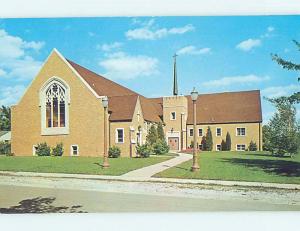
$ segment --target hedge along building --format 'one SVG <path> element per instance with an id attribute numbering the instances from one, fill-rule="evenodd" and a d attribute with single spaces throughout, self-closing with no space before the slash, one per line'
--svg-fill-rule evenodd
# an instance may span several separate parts
<path id="1" fill-rule="evenodd" d="M 191 101 L 189 96 L 177 96 L 177 80 L 174 79 L 174 87 L 176 83 L 176 91 L 173 92 L 174 96 L 157 98 L 147 98 L 135 92 L 101 76 L 63 57 L 58 51 L 54 49 L 37 75 L 34 79 L 17 105 L 12 106 L 12 152 L 18 156 L 35 154 L 35 149 L 38 143 L 45 142 L 50 146 L 54 146 L 61 141 L 64 145 L 64 155 L 97 156 L 102 156 L 104 149 L 104 139 L 108 140 L 107 145 L 111 146 L 115 145 L 121 147 L 121 156 L 136 156 L 135 149 L 136 145 L 145 143 L 146 137 L 150 126 L 159 122 L 163 122 L 167 141 L 172 150 L 186 149 L 190 142 L 189 132 L 191 121 Z M 249 91 L 251 92 L 228 93 L 222 93 L 231 96 L 222 98 L 222 94 L 201 95 L 197 101 L 198 110 L 197 117 L 197 123 L 204 128 L 209 124 L 221 126 L 224 135 L 227 130 L 232 132 L 238 129 L 243 136 L 232 136 L 232 145 L 246 145 L 252 140 L 261 146 L 261 112 L 259 91 Z M 102 100 L 106 95 L 109 99 L 107 121 L 104 121 L 104 110 Z M 209 96 L 216 96 L 221 103 L 203 104 Z M 202 120 L 201 114 L 204 109 L 211 121 Z M 108 125 L 108 135 L 104 138 L 104 122 Z M 223 110 L 227 110 L 226 120 L 221 120 Z M 231 110 L 232 102 L 238 110 Z M 176 74 L 176 63 L 174 63 L 174 78 Z M 228 107 L 217 108 L 223 104 L 228 105 Z M 242 115 L 249 115 L 243 119 Z M 234 97 L 235 101 L 231 102 Z"/>

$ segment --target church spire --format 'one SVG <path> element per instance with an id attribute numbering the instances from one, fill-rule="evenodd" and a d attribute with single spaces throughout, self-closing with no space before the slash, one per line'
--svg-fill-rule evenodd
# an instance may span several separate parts
<path id="1" fill-rule="evenodd" d="M 178 95 L 178 89 L 177 80 L 177 76 L 176 61 L 176 57 L 179 56 L 175 53 L 173 57 L 174 59 L 173 75 L 173 95 L 176 96 Z"/>

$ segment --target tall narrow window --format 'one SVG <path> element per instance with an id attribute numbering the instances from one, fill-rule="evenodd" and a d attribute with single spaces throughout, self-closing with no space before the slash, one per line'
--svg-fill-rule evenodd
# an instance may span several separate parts
<path id="1" fill-rule="evenodd" d="M 124 129 L 120 128 L 121 129 L 116 129 L 116 143 L 124 143 Z"/>
<path id="2" fill-rule="evenodd" d="M 46 124 L 48 128 L 53 127 L 65 127 L 65 89 L 57 83 L 56 82 L 52 84 L 51 84 L 46 91 Z"/>
<path id="3" fill-rule="evenodd" d="M 40 92 L 41 117 L 41 123 L 42 127 L 41 132 L 42 135 L 52 135 L 65 134 L 69 134 L 69 112 L 68 108 L 70 103 L 70 89 L 65 81 L 57 77 L 53 77 L 48 80 L 42 88 Z"/>

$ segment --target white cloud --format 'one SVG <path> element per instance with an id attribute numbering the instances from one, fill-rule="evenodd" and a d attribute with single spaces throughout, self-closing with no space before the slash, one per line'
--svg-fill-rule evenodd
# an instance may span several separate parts
<path id="1" fill-rule="evenodd" d="M 182 55 L 180 54 L 184 55 L 185 54 L 198 55 L 210 53 L 211 49 L 212 48 L 197 48 L 194 46 L 190 46 L 192 45 L 184 47 L 177 51 L 177 54 Z"/>
<path id="2" fill-rule="evenodd" d="M 0 77 L 5 75 L 6 73 L 7 72 L 2 69 L 0 69 Z"/>
<path id="3" fill-rule="evenodd" d="M 138 77 L 154 75 L 158 73 L 157 66 L 159 61 L 155 58 L 150 57 L 141 55 L 133 56 L 122 52 L 118 52 L 109 55 L 108 58 L 100 62 L 99 61 L 99 65 L 104 68 L 106 71 L 105 77 L 106 76 L 113 79 L 133 79 Z"/>
<path id="4" fill-rule="evenodd" d="M 108 44 L 97 45 L 97 49 L 101 49 L 103 51 L 108 52 L 114 49 L 116 49 L 120 48 L 123 44 L 119 42 L 116 42 Z"/>
<path id="5" fill-rule="evenodd" d="M 267 29 L 268 32 L 271 32 L 275 30 L 275 28 L 271 26 L 270 25 Z"/>
<path id="6" fill-rule="evenodd" d="M 154 19 L 152 19 L 147 22 L 142 24 L 142 27 L 131 30 L 128 30 L 125 34 L 127 38 L 127 39 L 131 40 L 135 39 L 142 40 L 154 40 L 159 39 L 165 37 L 169 35 L 179 34 L 183 34 L 194 30 L 195 29 L 193 25 L 189 24 L 182 27 L 165 28 L 161 28 L 155 29 L 153 27 L 154 21 L 155 23 Z"/>
<path id="7" fill-rule="evenodd" d="M 300 91 L 300 85 L 294 84 L 289 84 L 291 85 L 283 86 L 276 86 L 268 87 L 266 88 L 261 91 L 263 96 L 270 98 L 278 97 L 283 96 L 288 96 L 298 91 Z"/>
<path id="8" fill-rule="evenodd" d="M 23 85 L 15 85 L 17 86 L 13 86 L 1 87 L 0 90 L 0 105 L 6 105 L 8 106 L 17 103 L 17 100 L 22 96 L 25 91 L 26 87 Z"/>
<path id="9" fill-rule="evenodd" d="M 249 51 L 253 49 L 255 47 L 257 47 L 261 45 L 261 40 L 259 39 L 255 39 L 249 38 L 251 39 L 248 39 L 239 43 L 236 47 L 236 48 L 241 50 L 244 51 Z"/>
<path id="10" fill-rule="evenodd" d="M 9 78 L 16 80 L 27 80 L 33 78 L 43 63 L 34 59 L 34 58 L 28 54 L 33 51 L 38 51 L 44 46 L 45 42 L 35 41 L 25 41 L 21 38 L 16 36 L 9 35 L 4 29 L 0 29 L 0 69 L 5 70 L 5 74 L 4 77 Z"/>
<path id="11" fill-rule="evenodd" d="M 219 87 L 223 87 L 230 86 L 234 84 L 240 84 L 247 85 L 256 84 L 261 82 L 266 81 L 270 79 L 270 77 L 268 76 L 261 77 L 253 74 L 249 74 L 251 75 L 240 76 L 226 77 L 220 78 L 222 79 L 208 81 L 203 83 L 202 85 L 205 87 L 212 87 L 216 88 Z"/>

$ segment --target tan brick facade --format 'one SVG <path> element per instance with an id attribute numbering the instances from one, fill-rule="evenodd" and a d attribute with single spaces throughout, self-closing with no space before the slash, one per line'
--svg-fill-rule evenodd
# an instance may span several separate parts
<path id="1" fill-rule="evenodd" d="M 112 82 L 108 80 L 98 79 L 102 76 L 96 76 L 93 72 L 91 80 L 86 75 L 84 79 L 74 68 L 77 64 L 72 64 L 54 50 L 49 57 L 35 78 L 18 104 L 12 107 L 12 152 L 17 156 L 32 156 L 34 151 L 34 146 L 41 142 L 45 142 L 52 147 L 61 141 L 64 145 L 64 156 L 71 156 L 71 145 L 78 145 L 79 156 L 103 156 L 104 148 L 104 109 L 102 105 L 102 97 L 105 95 L 97 95 L 101 91 L 100 86 L 109 93 L 106 88 L 103 88 L 103 84 L 107 84 L 112 87 Z M 108 119 L 107 123 L 108 131 L 107 138 L 109 147 L 115 145 L 121 148 L 121 156 L 136 156 L 136 147 L 137 143 L 144 144 L 150 126 L 162 118 L 165 125 L 164 129 L 167 142 L 178 142 L 176 149 L 181 150 L 189 147 L 192 139 L 189 135 L 189 130 L 193 125 L 187 125 L 189 109 L 188 97 L 184 96 L 179 96 L 163 97 L 159 107 L 157 103 L 154 107 L 148 99 L 118 85 L 112 95 L 114 97 L 121 91 L 128 96 L 128 100 L 124 97 L 120 107 L 111 107 L 111 111 L 108 112 Z M 66 106 L 68 113 L 68 132 L 60 134 L 45 135 L 42 121 L 44 121 L 43 114 L 43 104 L 41 92 L 46 83 L 53 79 L 58 79 L 65 83 L 68 87 L 69 100 Z M 236 150 L 236 144 L 245 144 L 247 149 L 251 140 L 255 142 L 261 150 L 262 145 L 261 126 L 261 121 L 249 123 L 227 123 L 204 125 L 197 125 L 197 140 L 200 145 L 202 137 L 198 137 L 198 128 L 202 128 L 204 136 L 209 125 L 212 130 L 214 145 L 213 150 L 216 150 L 216 145 L 221 143 L 222 139 L 225 140 L 227 131 L 230 133 L 232 142 L 232 150 Z M 246 136 L 236 136 L 236 127 L 241 127 L 246 129 Z M 118 142 L 117 129 L 123 129 L 123 142 Z M 122 107 L 125 102 L 129 103 L 131 109 L 126 111 L 126 117 L 123 111 Z M 216 136 L 216 128 L 222 128 L 222 136 Z M 81 74 L 91 75 L 87 70 L 80 67 Z M 110 115 L 114 115 L 113 120 L 109 121 Z M 161 107 L 161 112 L 155 110 Z M 118 115 L 121 119 L 118 122 Z M 147 103 L 152 105 L 147 107 Z M 87 80 L 91 81 L 87 84 Z M 122 98 L 122 94 L 118 97 Z M 99 83 L 100 80 L 104 82 Z"/>

